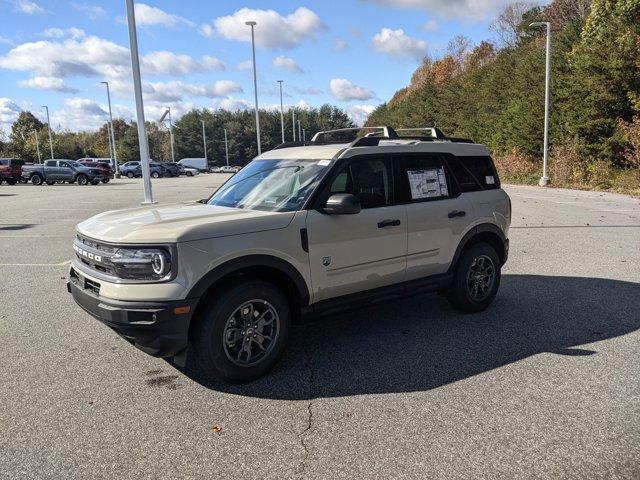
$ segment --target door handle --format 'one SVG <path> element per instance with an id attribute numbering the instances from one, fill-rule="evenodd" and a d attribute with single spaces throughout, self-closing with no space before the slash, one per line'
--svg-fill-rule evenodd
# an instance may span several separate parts
<path id="1" fill-rule="evenodd" d="M 466 212 L 464 211 L 460 211 L 454 210 L 448 214 L 448 218 L 452 219 L 456 217 L 462 217 L 466 216 Z"/>
<path id="2" fill-rule="evenodd" d="M 384 228 L 392 226 L 397 226 L 401 225 L 401 221 L 397 219 L 393 220 L 385 220 L 378 222 L 378 228 Z"/>

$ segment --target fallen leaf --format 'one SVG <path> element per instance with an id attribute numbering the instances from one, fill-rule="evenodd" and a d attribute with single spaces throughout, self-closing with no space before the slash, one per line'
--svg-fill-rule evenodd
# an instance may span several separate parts
<path id="1" fill-rule="evenodd" d="M 222 428 L 222 427 L 218 425 L 214 425 L 211 430 L 213 431 L 211 432 L 217 433 L 221 432 Z"/>

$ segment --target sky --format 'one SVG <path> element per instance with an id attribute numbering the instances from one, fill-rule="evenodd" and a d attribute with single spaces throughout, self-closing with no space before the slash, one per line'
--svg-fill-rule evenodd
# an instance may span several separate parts
<path id="1" fill-rule="evenodd" d="M 135 4 L 146 120 L 157 120 L 170 105 L 174 119 L 193 108 L 234 110 L 254 107 L 250 28 L 244 22 L 256 20 L 255 32 L 259 103 L 261 108 L 279 109 L 278 80 L 283 80 L 285 110 L 291 106 L 307 108 L 329 103 L 344 108 L 356 123 L 362 123 L 373 109 L 409 83 L 411 75 L 426 54 L 439 57 L 452 37 L 464 34 L 475 43 L 491 37 L 490 23 L 507 0 L 259 0 L 255 1 L 147 0 Z M 48 104 L 53 129 L 95 130 L 109 118 L 105 81 L 110 83 L 114 116 L 131 120 L 135 115 L 125 0 L 0 0 L 0 128 L 6 132 L 21 110 L 29 110 L 45 122 L 46 114 L 40 106 Z"/>

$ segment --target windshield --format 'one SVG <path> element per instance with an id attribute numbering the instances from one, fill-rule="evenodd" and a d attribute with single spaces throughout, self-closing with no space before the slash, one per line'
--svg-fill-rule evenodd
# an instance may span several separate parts
<path id="1" fill-rule="evenodd" d="M 300 209 L 317 184 L 330 162 L 326 160 L 255 160 L 249 164 L 227 182 L 206 202 L 211 205 L 248 209 L 286 212 Z"/>

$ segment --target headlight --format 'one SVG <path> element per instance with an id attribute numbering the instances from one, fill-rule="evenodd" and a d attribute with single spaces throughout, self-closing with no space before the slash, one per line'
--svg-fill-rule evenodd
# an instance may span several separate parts
<path id="1" fill-rule="evenodd" d="M 119 248 L 111 258 L 116 275 L 123 279 L 148 280 L 160 280 L 164 279 L 170 275 L 172 265 L 170 252 L 162 248 Z"/>

